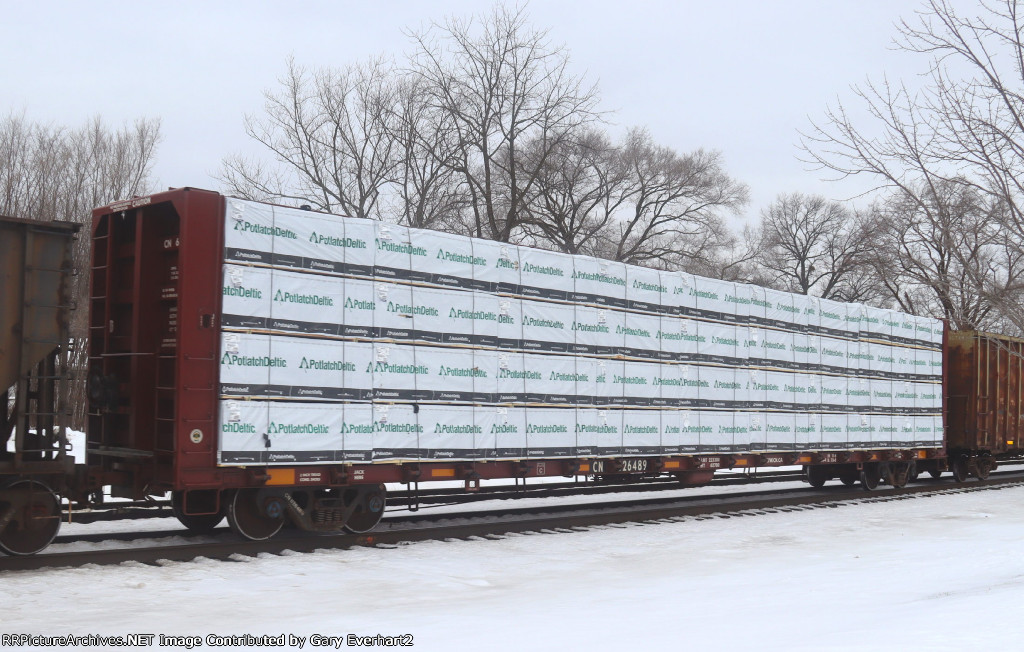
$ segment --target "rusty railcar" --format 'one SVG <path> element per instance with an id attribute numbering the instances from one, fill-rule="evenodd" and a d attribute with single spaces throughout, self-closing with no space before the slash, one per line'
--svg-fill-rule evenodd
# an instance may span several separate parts
<path id="1" fill-rule="evenodd" d="M 1024 340 L 1006 336 L 976 331 L 949 331 L 944 354 L 947 373 L 945 395 L 947 408 L 946 441 L 949 465 L 956 478 L 963 479 L 970 473 L 984 479 L 1001 458 L 1020 454 L 1024 448 L 1021 442 L 1024 432 Z"/>
<path id="2" fill-rule="evenodd" d="M 45 547 L 56 534 L 60 521 L 60 503 L 56 495 L 66 493 L 74 473 L 74 459 L 69 453 L 66 432 L 67 407 L 61 404 L 60 394 L 68 373 L 66 354 L 69 342 L 69 318 L 72 307 L 71 288 L 73 241 L 80 225 L 0 217 L 0 385 L 5 401 L 0 415 L 0 522 L 0 549 L 11 554 L 31 554 Z"/>
<path id="3" fill-rule="evenodd" d="M 90 314 L 88 452 L 90 456 L 89 485 L 109 485 L 114 496 L 137 498 L 170 492 L 179 519 L 192 530 L 210 529 L 226 515 L 233 528 L 250 539 L 272 536 L 288 518 L 304 529 L 366 531 L 378 522 L 384 506 L 383 484 L 459 480 L 471 491 L 483 480 L 550 476 L 647 477 L 670 474 L 685 484 L 707 483 L 718 469 L 803 465 L 813 485 L 835 477 L 874 488 L 881 479 L 898 486 L 906 482 L 917 465 L 939 468 L 942 450 L 939 409 L 905 400 L 872 414 L 857 414 L 846 394 L 873 397 L 872 386 L 890 398 L 895 382 L 925 382 L 938 395 L 941 379 L 930 369 L 923 380 L 914 369 L 861 368 L 876 346 L 905 349 L 901 356 L 927 366 L 925 352 L 941 362 L 940 343 L 916 339 L 913 325 L 907 338 L 894 339 L 885 331 L 848 347 L 840 333 L 843 370 L 822 371 L 842 380 L 841 389 L 829 388 L 843 399 L 816 420 L 803 416 L 787 380 L 802 369 L 793 352 L 785 362 L 771 363 L 767 351 L 757 364 L 779 374 L 776 385 L 743 369 L 743 386 L 734 379 L 677 385 L 743 391 L 749 379 L 761 394 L 754 404 L 736 407 L 696 397 L 685 405 L 708 417 L 699 429 L 681 414 L 672 431 L 728 437 L 725 445 L 598 451 L 582 444 L 554 453 L 524 445 L 514 454 L 396 454 L 387 440 L 367 457 L 347 457 L 351 450 L 309 451 L 308 459 L 272 457 L 272 434 L 292 434 L 245 422 L 247 409 L 296 409 L 297 418 L 281 422 L 304 433 L 307 402 L 297 382 L 282 390 L 277 381 L 224 380 L 224 367 L 237 357 L 241 365 L 286 368 L 238 350 L 250 336 L 287 343 L 297 356 L 321 344 L 343 341 L 347 352 L 382 341 L 406 351 L 435 345 L 454 357 L 465 343 L 422 327 L 400 329 L 375 320 L 372 335 L 359 331 L 360 322 L 343 323 L 282 307 L 266 322 L 256 313 L 224 310 L 224 303 L 243 295 L 270 300 L 271 292 L 236 287 L 231 272 L 240 276 L 300 274 L 305 283 L 372 283 L 417 296 L 456 284 L 460 292 L 489 294 L 507 296 L 533 306 L 586 304 L 598 320 L 606 313 L 655 314 L 658 319 L 681 319 L 682 310 L 630 301 L 624 296 L 559 295 L 542 285 L 494 283 L 495 289 L 479 290 L 485 279 L 435 278 L 425 262 L 413 270 L 410 252 L 387 239 L 390 227 L 355 238 L 355 228 L 377 229 L 347 217 L 344 240 L 273 225 L 250 223 L 241 211 L 283 211 L 304 226 L 313 214 L 283 207 L 244 206 L 215 192 L 183 188 L 111 204 L 94 210 Z M 321 412 L 338 423 L 317 424 L 314 433 L 387 434 L 422 416 L 482 405 L 493 414 L 523 404 L 557 411 L 567 406 L 593 412 L 627 405 L 629 419 L 638 420 L 656 409 L 683 408 L 684 403 L 640 402 L 645 396 L 627 394 L 624 370 L 615 402 L 596 391 L 553 399 L 547 390 L 526 389 L 509 400 L 494 394 L 406 396 L 400 386 L 313 385 L 332 396 Z M 624 342 L 611 350 L 570 351 L 542 341 L 551 359 L 573 355 L 650 365 L 667 358 L 686 366 L 698 358 L 626 347 Z M 382 259 L 323 259 L 319 250 L 300 255 L 282 246 L 285 240 L 323 248 L 356 242 Z M 791 415 L 790 445 L 766 445 L 777 414 Z M 524 332 L 509 345 L 481 342 L 480 349 L 506 348 L 524 359 L 535 342 Z M 691 307 L 688 317 L 711 327 L 741 319 Z M 719 410 L 748 410 L 749 425 L 713 421 Z M 769 324 L 765 313 L 750 326 L 803 334 L 805 326 Z M 279 239 L 267 251 L 228 238 L 272 237 Z M 704 350 L 694 354 L 716 369 L 733 364 Z M 385 259 L 394 249 L 407 257 L 408 271 Z M 569 432 L 575 444 L 580 423 L 536 432 Z M 939 436 L 919 437 L 913 419 L 919 419 Z M 446 316 L 458 311 L 455 303 L 440 306 Z M 446 434 L 438 417 L 429 432 Z M 753 442 L 732 445 L 736 432 Z M 372 367 L 361 360 L 345 372 Z M 247 449 L 220 445 L 245 440 Z M 840 432 L 841 442 L 827 439 L 825 433 Z M 770 391 L 788 393 L 785 399 L 767 397 Z M 379 290 L 370 300 L 387 302 Z M 481 337 L 498 337 L 480 326 Z M 355 387 L 361 394 L 341 395 Z"/>

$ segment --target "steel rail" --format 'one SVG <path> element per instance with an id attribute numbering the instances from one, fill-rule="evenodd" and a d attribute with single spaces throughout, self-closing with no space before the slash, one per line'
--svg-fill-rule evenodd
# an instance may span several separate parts
<path id="1" fill-rule="evenodd" d="M 34 556 L 0 558 L 0 571 L 30 570 L 80 566 L 88 564 L 107 565 L 128 562 L 155 564 L 188 561 L 200 557 L 230 561 L 266 553 L 274 554 L 371 546 L 393 547 L 419 541 L 502 537 L 509 534 L 539 532 L 569 532 L 603 526 L 668 522 L 697 518 L 729 518 L 776 512 L 838 507 L 943 495 L 997 490 L 1024 484 L 1024 472 L 1014 471 L 980 482 L 951 483 L 939 480 L 897 490 L 867 493 L 859 488 L 836 486 L 815 490 L 788 490 L 767 493 L 758 498 L 739 495 L 704 496 L 698 501 L 654 501 L 644 506 L 635 502 L 542 507 L 521 510 L 519 514 L 496 517 L 490 511 L 487 518 L 469 517 L 460 513 L 444 515 L 443 520 L 460 522 L 443 524 L 383 524 L 379 531 L 361 535 L 314 535 L 297 532 L 262 541 L 249 541 L 227 538 L 193 544 L 45 553 Z"/>

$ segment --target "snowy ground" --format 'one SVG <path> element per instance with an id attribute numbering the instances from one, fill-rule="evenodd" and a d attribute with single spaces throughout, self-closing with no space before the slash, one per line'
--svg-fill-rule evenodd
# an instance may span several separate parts
<path id="1" fill-rule="evenodd" d="M 863 650 L 867 649 L 1016 650 L 1024 630 L 1019 601 L 1024 584 L 1024 487 L 1002 490 L 752 517 L 598 529 L 572 534 L 523 535 L 495 541 L 426 542 L 389 549 L 360 549 L 226 562 L 204 560 L 153 567 L 137 565 L 7 573 L 0 576 L 4 602 L 0 633 L 220 635 L 230 634 L 411 635 L 415 649 L 438 650 L 467 645 L 482 650 L 696 650 Z"/>

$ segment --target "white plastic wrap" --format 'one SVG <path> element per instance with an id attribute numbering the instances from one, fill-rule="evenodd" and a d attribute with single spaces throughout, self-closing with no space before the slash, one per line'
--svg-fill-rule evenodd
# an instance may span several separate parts
<path id="1" fill-rule="evenodd" d="M 474 287 L 486 291 L 497 291 L 499 283 L 504 283 L 510 286 L 519 286 L 518 265 L 518 250 L 513 246 L 491 241 L 473 238 L 472 243 L 473 257 L 484 264 L 473 264 L 472 269 Z"/>
<path id="2" fill-rule="evenodd" d="M 220 407 L 219 459 L 221 464 L 232 465 L 258 464 L 263 462 L 264 436 L 268 429 L 269 417 L 269 405 L 265 402 L 229 400 L 221 400 Z"/>
<path id="3" fill-rule="evenodd" d="M 226 327 L 237 328 L 266 328 L 266 319 L 271 315 L 273 273 L 270 269 L 229 264 L 225 264 L 223 270 L 222 299 L 222 322 Z"/>
<path id="4" fill-rule="evenodd" d="M 575 333 L 572 329 L 575 319 L 575 312 L 573 304 L 536 301 L 523 301 L 522 316 L 522 336 L 523 340 L 534 342 L 552 343 L 559 346 L 559 350 L 568 350 L 568 345 L 575 342 Z"/>
<path id="5" fill-rule="evenodd" d="M 600 455 L 620 455 L 624 444 L 623 425 L 623 414 L 621 410 L 611 409 L 581 408 L 575 411 L 575 431 L 576 441 L 575 446 L 579 449 L 581 454 Z M 631 411 L 627 420 L 632 423 L 640 411 Z M 635 442 L 643 441 L 643 436 L 634 434 L 630 438 Z"/>
<path id="6" fill-rule="evenodd" d="M 736 291 L 736 285 L 728 281 L 698 277 L 692 277 L 695 285 L 691 290 L 696 299 L 696 308 L 709 318 L 717 318 L 735 314 L 737 304 L 733 301 L 729 301 L 728 297 L 735 297 Z"/>
<path id="7" fill-rule="evenodd" d="M 796 314 L 796 309 L 793 304 L 793 295 L 766 287 L 765 292 L 765 300 L 767 304 L 765 314 L 769 324 L 778 328 L 793 328 L 803 325 Z"/>
<path id="8" fill-rule="evenodd" d="M 788 412 L 768 412 L 764 415 L 766 424 L 765 429 L 765 437 L 768 450 L 792 450 L 796 448 L 797 438 L 796 428 L 798 419 L 801 415 Z M 800 423 L 806 424 L 806 417 Z"/>
<path id="9" fill-rule="evenodd" d="M 566 289 L 573 291 L 579 300 L 592 301 L 596 299 L 596 303 L 606 303 L 605 299 L 610 299 L 612 304 L 623 305 L 627 295 L 627 272 L 625 264 L 618 262 L 585 256 L 577 256 L 573 259 L 573 269 L 572 280 L 576 285 L 568 284 Z"/>
<path id="10" fill-rule="evenodd" d="M 633 355 L 650 358 L 656 360 L 660 358 L 660 341 L 658 336 L 661 326 L 661 319 L 660 315 L 654 315 L 631 312 L 626 314 L 625 325 L 621 327 L 623 331 L 625 348 L 632 350 Z"/>
<path id="11" fill-rule="evenodd" d="M 372 405 L 373 425 L 373 460 L 419 459 L 424 444 L 420 441 L 424 431 L 423 421 L 412 405 L 385 403 L 376 403 Z"/>
<path id="12" fill-rule="evenodd" d="M 482 425 L 491 424 L 489 431 L 494 434 L 494 444 L 497 450 L 497 458 L 520 458 L 526 456 L 527 440 L 526 410 L 512 408 L 505 406 L 497 407 L 478 407 L 476 412 L 478 421 Z"/>
<path id="13" fill-rule="evenodd" d="M 296 234 L 294 238 L 275 236 L 274 241 L 274 264 L 329 272 L 340 271 L 333 263 L 345 263 L 345 219 L 295 208 L 273 206 L 275 230 L 277 234 L 287 233 Z"/>
<path id="14" fill-rule="evenodd" d="M 639 405 L 654 405 L 653 400 L 661 397 L 660 377 L 661 365 L 656 362 L 644 362 L 625 360 L 623 366 L 623 374 L 612 382 L 618 382 L 623 386 L 622 395 L 630 398 L 629 403 Z"/>
<path id="15" fill-rule="evenodd" d="M 778 433 L 769 432 L 769 422 L 767 413 L 754 411 L 736 412 L 736 422 L 745 424 L 747 432 L 747 450 L 757 452 L 780 448 L 774 444 L 769 444 Z M 791 443 L 786 449 L 792 449 Z M 792 419 L 792 413 L 787 415 Z M 782 437 L 783 442 L 788 438 Z M 791 435 L 788 439 L 792 439 Z"/>
<path id="16" fill-rule="evenodd" d="M 824 332 L 836 335 L 843 333 L 847 333 L 850 329 L 847 320 L 847 309 L 846 304 L 824 299 L 819 299 L 817 311 L 820 327 Z"/>
<path id="17" fill-rule="evenodd" d="M 226 332 L 222 334 L 220 363 L 219 368 L 220 373 L 221 393 L 228 395 L 264 395 L 269 381 L 271 367 L 287 364 L 287 360 L 270 357 L 270 335 Z"/>
<path id="18" fill-rule="evenodd" d="M 818 414 L 814 413 L 801 413 L 799 412 L 794 415 L 794 443 L 793 448 L 797 450 L 812 450 L 817 448 L 821 445 L 820 422 L 820 418 Z"/>
<path id="19" fill-rule="evenodd" d="M 413 230 L 413 239 L 416 245 L 426 250 L 426 258 L 422 270 L 431 274 L 431 281 L 442 286 L 466 287 L 473 278 L 477 267 L 487 267 L 487 259 L 474 252 L 474 240 L 465 236 L 425 230 Z"/>
<path id="20" fill-rule="evenodd" d="M 738 371 L 735 367 L 705 365 L 697 367 L 697 374 L 699 381 L 699 396 L 702 406 L 723 409 L 731 409 L 738 393 L 742 394 L 742 377 L 738 379 Z"/>
<path id="21" fill-rule="evenodd" d="M 741 349 L 739 345 L 738 334 L 744 331 L 745 327 L 736 324 L 719 322 L 710 322 L 700 321 L 698 328 L 699 335 L 704 339 L 698 349 L 701 354 L 711 357 L 711 361 L 723 364 L 736 360 Z"/>
<path id="22" fill-rule="evenodd" d="M 637 455 L 657 453 L 661 450 L 662 442 L 662 414 L 661 410 L 640 409 L 636 410 L 622 411 L 617 413 L 610 411 L 606 418 L 609 424 L 616 423 L 616 416 L 621 417 L 621 426 L 622 452 L 626 455 Z"/>
<path id="23" fill-rule="evenodd" d="M 632 302 L 636 308 L 641 309 L 648 305 L 651 311 L 658 311 L 662 305 L 672 305 L 670 291 L 668 285 L 662 278 L 663 273 L 658 270 L 637 266 L 625 266 L 627 284 L 624 298 Z"/>
<path id="24" fill-rule="evenodd" d="M 335 461 L 335 451 L 343 449 L 342 425 L 344 421 L 342 406 L 335 404 L 299 404 L 274 401 L 269 404 L 269 422 L 267 426 L 265 442 L 265 459 L 268 464 L 311 464 Z"/>
<path id="25" fill-rule="evenodd" d="M 854 343 L 844 339 L 839 338 L 822 336 L 820 339 L 820 364 L 827 370 L 835 372 L 843 372 L 847 369 L 848 351 L 849 346 Z"/>
<path id="26" fill-rule="evenodd" d="M 761 345 L 764 357 L 771 361 L 772 366 L 791 368 L 794 360 L 793 347 L 798 338 L 803 345 L 803 333 L 796 333 L 769 328 L 761 329 Z"/>
<path id="27" fill-rule="evenodd" d="M 870 443 L 875 447 L 885 448 L 891 445 L 893 439 L 894 429 L 892 424 L 894 416 L 887 414 L 870 414 L 869 419 L 870 425 L 872 430 L 870 434 Z"/>
<path id="28" fill-rule="evenodd" d="M 763 387 L 767 407 L 779 410 L 795 410 L 795 403 L 793 387 L 795 380 L 793 372 L 774 370 L 769 370 L 764 373 L 765 380 Z M 758 389 L 762 388 L 758 383 Z"/>
<path id="29" fill-rule="evenodd" d="M 527 431 L 527 456 L 532 457 L 567 457 L 575 455 L 576 439 L 576 410 L 571 408 L 556 408 L 539 407 L 524 409 Z"/>
<path id="30" fill-rule="evenodd" d="M 428 269 L 433 264 L 425 246 L 418 239 L 423 231 L 412 231 L 408 227 L 382 222 L 376 222 L 374 266 L 374 276 L 398 279 L 409 278 L 410 272 Z"/>
<path id="31" fill-rule="evenodd" d="M 225 236 L 225 260 L 247 263 L 271 263 L 275 237 L 273 208 L 268 205 L 234 199 L 228 199 L 226 203 Z M 281 232 L 281 239 L 295 239 L 298 235 Z"/>
<path id="32" fill-rule="evenodd" d="M 696 310 L 696 276 L 684 272 L 663 272 L 661 277 L 670 297 L 669 304 L 681 314 L 694 315 Z"/>
<path id="33" fill-rule="evenodd" d="M 631 455 L 912 445 L 941 444 L 941 322 L 734 283 L 361 220 L 229 199 L 227 203 L 220 376 L 222 464 L 283 464 L 412 459 L 478 459 L 586 455 Z"/>
<path id="34" fill-rule="evenodd" d="M 293 333 L 325 334 L 336 335 L 344 317 L 345 284 L 338 282 L 336 278 L 312 274 L 278 272 L 273 275 L 271 298 L 271 314 L 268 326 L 271 330 Z"/>
<path id="35" fill-rule="evenodd" d="M 581 305 L 576 305 L 572 325 L 572 335 L 574 339 L 574 343 L 593 353 L 611 354 L 616 352 L 624 346 L 625 340 L 624 330 L 627 318 L 634 315 L 604 307 Z"/>
<path id="36" fill-rule="evenodd" d="M 738 439 L 740 447 L 745 447 L 747 437 L 745 432 L 737 437 L 737 428 L 734 423 L 734 413 L 730 411 L 701 410 L 699 416 L 700 431 L 699 446 L 701 450 L 712 452 L 734 452 L 734 441 Z"/>
<path id="37" fill-rule="evenodd" d="M 845 448 L 847 444 L 847 413 L 822 413 L 817 416 L 819 420 L 819 424 L 820 440 L 823 447 L 828 449 L 835 448 Z"/>
<path id="38" fill-rule="evenodd" d="M 548 296 L 558 299 L 565 299 L 574 289 L 573 273 L 574 269 L 574 258 L 570 255 L 524 247 L 518 247 L 520 265 L 519 274 L 524 293 L 531 292 L 525 288 L 536 288 L 547 292 Z"/>
<path id="39" fill-rule="evenodd" d="M 477 423 L 474 417 L 474 407 L 455 405 L 428 405 L 420 406 L 418 417 L 421 428 L 419 443 L 424 459 L 471 459 L 479 456 L 483 451 L 492 449 L 483 438 L 483 427 Z M 481 447 L 478 448 L 475 439 L 481 437 Z"/>

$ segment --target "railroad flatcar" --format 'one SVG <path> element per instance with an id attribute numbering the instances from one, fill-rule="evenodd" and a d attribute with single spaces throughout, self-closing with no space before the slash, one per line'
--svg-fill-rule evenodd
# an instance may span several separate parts
<path id="1" fill-rule="evenodd" d="M 921 472 L 987 475 L 999 458 L 1019 450 L 1020 341 L 982 334 L 949 332 L 936 320 L 684 274 L 232 198 L 214 192 L 184 188 L 110 204 L 93 212 L 89 332 L 87 465 L 64 477 L 55 493 L 86 504 L 100 486 L 129 499 L 170 493 L 176 516 L 191 530 L 209 530 L 226 518 L 233 529 L 251 540 L 271 537 L 288 521 L 305 530 L 366 532 L 379 523 L 386 500 L 385 484 L 458 480 L 471 492 L 484 479 L 590 476 L 605 478 L 675 476 L 683 484 L 704 484 L 720 469 L 801 465 L 815 487 L 833 478 L 874 490 L 881 482 L 900 487 Z M 27 527 L 25 518 L 4 521 L 0 512 L 0 542 Z"/>

